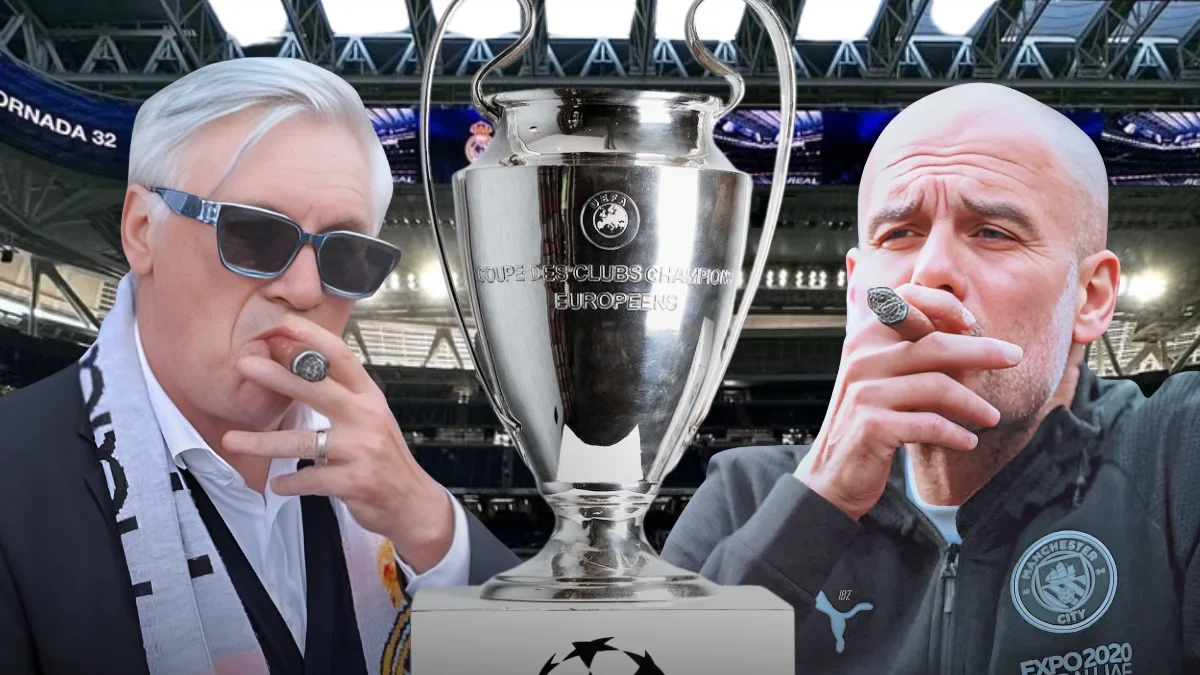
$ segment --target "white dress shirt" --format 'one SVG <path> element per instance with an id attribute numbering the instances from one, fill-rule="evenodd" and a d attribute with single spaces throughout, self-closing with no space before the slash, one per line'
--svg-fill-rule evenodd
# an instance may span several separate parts
<path id="1" fill-rule="evenodd" d="M 248 487 L 241 475 L 213 451 L 165 393 L 148 364 L 135 322 L 135 340 L 153 411 L 171 457 L 177 466 L 190 472 L 210 498 L 291 631 L 300 650 L 304 652 L 307 620 L 304 535 L 299 496 L 279 496 L 270 488 L 270 480 L 279 475 L 296 471 L 298 459 L 275 459 L 271 461 L 265 495 Z M 406 590 L 411 595 L 423 586 L 463 586 L 469 583 L 470 546 L 466 514 L 458 500 L 452 498 L 455 518 L 453 543 L 447 554 L 435 567 L 418 576 L 403 560 L 396 560 L 409 582 Z M 324 429 L 330 426 L 329 420 L 299 401 L 289 408 L 280 429 Z"/>

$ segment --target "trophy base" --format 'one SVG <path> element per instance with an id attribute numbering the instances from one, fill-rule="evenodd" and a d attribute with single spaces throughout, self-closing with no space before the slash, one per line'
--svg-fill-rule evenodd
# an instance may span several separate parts
<path id="1" fill-rule="evenodd" d="M 795 628 L 793 608 L 764 588 L 752 586 L 717 587 L 715 595 L 661 603 L 511 602 L 480 599 L 479 587 L 425 587 L 414 596 L 412 619 L 412 671 L 414 675 L 453 675 L 466 674 L 513 675 L 594 673 L 603 674 L 655 673 L 673 675 L 706 675 L 710 673 L 748 673 L 768 675 L 793 675 L 795 671 Z"/>
<path id="2" fill-rule="evenodd" d="M 699 575 L 663 561 L 645 538 L 642 522 L 658 488 L 658 484 L 608 485 L 563 483 L 544 484 L 544 496 L 556 515 L 556 528 L 541 551 L 528 561 L 489 580 L 482 589 L 481 597 L 486 600 L 545 602 L 559 601 L 618 602 L 648 602 L 707 597 L 715 595 L 717 586 Z"/>

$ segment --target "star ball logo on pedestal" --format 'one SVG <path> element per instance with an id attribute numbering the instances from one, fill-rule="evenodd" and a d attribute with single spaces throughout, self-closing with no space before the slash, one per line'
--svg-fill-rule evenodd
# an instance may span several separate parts
<path id="1" fill-rule="evenodd" d="M 616 675 L 666 675 L 655 663 L 650 653 L 644 650 L 640 656 L 637 652 L 625 651 L 608 644 L 614 637 L 607 637 L 589 641 L 572 642 L 573 649 L 560 661 L 556 661 L 557 653 L 551 656 L 536 675 Z"/>
<path id="2" fill-rule="evenodd" d="M 584 236 L 596 247 L 606 250 L 614 251 L 624 247 L 636 237 L 640 226 L 640 215 L 637 205 L 628 195 L 616 190 L 606 190 L 593 195 L 585 204 L 581 213 L 581 225 Z"/>
<path id="3" fill-rule="evenodd" d="M 1011 581 L 1012 600 L 1017 610 L 1028 623 L 1044 631 L 1061 634 L 1078 632 L 1095 623 L 1108 610 L 1117 589 L 1117 571 L 1112 554 L 1099 539 L 1080 531 L 1064 530 L 1043 537 L 1025 551 L 1014 569 Z"/>

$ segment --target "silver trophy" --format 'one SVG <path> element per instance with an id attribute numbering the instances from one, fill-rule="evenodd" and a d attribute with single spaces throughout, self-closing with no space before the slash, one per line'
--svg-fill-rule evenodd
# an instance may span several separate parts
<path id="1" fill-rule="evenodd" d="M 688 47 L 701 63 L 730 82 L 732 95 L 727 103 L 711 96 L 647 91 L 571 89 L 531 90 L 483 96 L 480 83 L 491 70 L 513 64 L 531 42 L 535 18 L 532 0 L 519 0 L 525 19 L 521 37 L 474 76 L 472 91 L 475 108 L 494 125 L 494 140 L 472 165 L 453 175 L 456 223 L 465 286 L 479 342 L 469 350 L 485 393 L 555 513 L 557 524 L 546 546 L 532 559 L 490 580 L 481 591 L 484 599 L 542 601 L 650 601 L 713 595 L 717 587 L 700 576 L 662 561 L 644 537 L 643 520 L 667 473 L 672 470 L 707 413 L 722 380 L 766 262 L 785 187 L 794 123 L 795 74 L 790 37 L 767 0 L 745 0 L 769 32 L 780 77 L 781 130 L 771 192 L 757 254 L 735 315 L 734 308 L 749 227 L 752 179 L 734 168 L 712 141 L 714 125 L 742 100 L 743 79 L 699 42 L 695 27 L 696 0 L 686 16 Z M 442 17 L 424 68 L 421 108 L 421 154 L 426 198 L 443 269 L 458 323 L 471 344 L 440 229 L 431 178 L 428 138 L 433 69 L 446 28 L 463 0 L 453 0 Z"/>

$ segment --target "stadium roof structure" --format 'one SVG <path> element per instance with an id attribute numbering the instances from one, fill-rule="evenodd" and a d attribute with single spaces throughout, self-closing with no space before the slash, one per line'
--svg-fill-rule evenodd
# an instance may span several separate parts
<path id="1" fill-rule="evenodd" d="M 800 75 L 799 105 L 894 105 L 962 80 L 1001 80 L 1053 104 L 1096 107 L 1198 107 L 1200 74 L 1200 2 L 1183 0 L 771 0 L 791 35 Z M 250 55 L 279 55 L 306 59 L 336 71 L 357 87 L 368 104 L 416 103 L 423 60 L 447 0 L 25 0 L 1 0 L 0 5 L 0 48 L 63 81 L 119 96 L 143 98 L 177 76 L 213 61 Z M 691 0 L 535 0 L 538 11 L 533 46 L 520 62 L 489 83 L 495 89 L 553 86 L 611 86 L 725 93 L 724 81 L 707 75 L 683 44 L 683 17 Z M 467 101 L 471 75 L 514 39 L 522 24 L 518 4 L 508 0 L 471 0 L 458 10 L 439 64 L 434 96 L 439 103 Z M 778 101 L 772 49 L 757 16 L 739 0 L 706 0 L 697 14 L 698 32 L 718 58 L 734 65 L 746 78 L 748 104 L 767 104 Z"/>
<path id="2" fill-rule="evenodd" d="M 996 80 L 1063 108 L 1174 112 L 1138 120 L 1138 132 L 1194 144 L 1200 121 L 1200 0 L 771 0 L 790 32 L 799 69 L 798 105 L 806 109 L 895 108 L 935 90 L 964 81 Z M 403 106 L 417 102 L 423 60 L 446 0 L 0 0 L 0 52 L 54 81 L 114 97 L 141 100 L 180 76 L 216 60 L 265 55 L 306 59 L 338 73 L 357 88 L 368 105 Z M 20 325 L 26 310 L 58 318 L 42 326 L 83 342 L 112 300 L 112 279 L 125 272 L 119 224 L 125 185 L 0 143 L 0 248 L 19 247 L 34 274 L 26 288 L 6 287 L 0 272 L 0 325 Z M 1139 186 L 1111 190 L 1110 243 L 1130 272 L 1130 289 L 1119 306 L 1121 320 L 1090 357 L 1096 371 L 1107 374 L 1200 360 L 1200 192 L 1187 188 Z M 659 89 L 727 94 L 724 80 L 707 75 L 682 42 L 682 21 L 691 0 L 534 0 L 539 10 L 533 47 L 521 62 L 488 80 L 487 89 L 584 86 Z M 844 299 L 839 273 L 845 249 L 854 244 L 854 186 L 789 187 L 765 279 L 748 330 L 780 336 L 839 331 Z M 398 186 L 383 234 L 406 250 L 405 264 L 379 296 L 359 306 L 347 341 L 365 360 L 411 367 L 464 368 L 465 346 L 446 316 L 446 301 L 437 291 L 423 195 L 411 186 Z M 468 0 L 451 24 L 433 93 L 437 103 L 467 103 L 472 74 L 514 40 L 522 18 L 514 0 Z M 779 101 L 772 52 L 762 26 L 740 0 L 707 0 L 698 11 L 698 30 L 709 49 L 747 78 L 746 106 L 769 106 Z M 797 354 L 795 343 L 779 344 L 757 355 L 765 373 Z M 60 264 L 110 280 L 89 290 Z M 1140 302 L 1137 289 L 1168 285 L 1162 302 Z M 766 194 L 755 194 L 753 220 L 760 221 Z M 447 189 L 438 187 L 443 213 L 453 213 Z M 1168 281 L 1140 273 L 1166 269 Z M 1119 138 L 1134 150 L 1142 137 Z"/>

